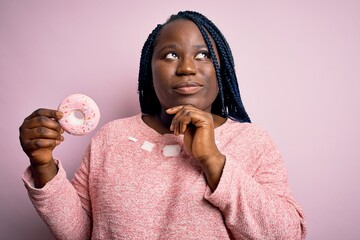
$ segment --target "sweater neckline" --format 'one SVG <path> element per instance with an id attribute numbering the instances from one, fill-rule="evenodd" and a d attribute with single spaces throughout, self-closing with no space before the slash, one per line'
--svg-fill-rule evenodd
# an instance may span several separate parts
<path id="1" fill-rule="evenodd" d="M 175 136 L 174 134 L 170 133 L 161 134 L 157 132 L 157 131 L 150 127 L 143 121 L 142 116 L 144 114 L 140 113 L 135 116 L 136 117 L 136 121 L 138 122 L 140 127 L 139 131 L 140 131 L 149 136 L 154 137 L 158 137 L 162 138 L 163 137 L 167 138 L 170 136 L 183 138 L 183 135 Z M 219 132 L 220 131 L 228 125 L 230 123 L 234 121 L 228 118 L 227 118 L 225 122 L 221 125 L 219 127 L 215 128 L 215 133 Z"/>

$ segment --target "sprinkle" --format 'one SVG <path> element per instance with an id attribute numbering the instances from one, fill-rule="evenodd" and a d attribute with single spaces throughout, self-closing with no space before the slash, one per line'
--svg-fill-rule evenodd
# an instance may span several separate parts
<path id="1" fill-rule="evenodd" d="M 151 152 L 153 148 L 153 147 L 156 145 L 152 143 L 147 141 L 144 141 L 143 146 L 142 144 L 141 149 L 145 150 L 146 151 Z"/>
<path id="2" fill-rule="evenodd" d="M 166 157 L 173 157 L 179 155 L 181 151 L 181 147 L 178 145 L 166 145 L 163 149 L 163 155 Z"/>
<path id="3" fill-rule="evenodd" d="M 128 139 L 129 140 L 133 142 L 136 142 L 138 140 L 136 138 L 129 136 Z"/>

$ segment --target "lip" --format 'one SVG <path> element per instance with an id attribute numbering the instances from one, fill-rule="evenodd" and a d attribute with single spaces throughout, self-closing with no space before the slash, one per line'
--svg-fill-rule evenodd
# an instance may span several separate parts
<path id="1" fill-rule="evenodd" d="M 196 93 L 202 89 L 203 87 L 203 85 L 199 83 L 190 81 L 186 82 L 181 82 L 173 86 L 173 90 L 178 93 L 184 95 L 191 95 Z"/>

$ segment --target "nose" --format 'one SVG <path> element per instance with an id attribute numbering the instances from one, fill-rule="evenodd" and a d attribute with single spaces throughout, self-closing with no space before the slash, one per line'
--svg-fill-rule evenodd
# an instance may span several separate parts
<path id="1" fill-rule="evenodd" d="M 196 65 L 193 59 L 189 57 L 185 57 L 179 61 L 179 64 L 176 73 L 178 75 L 193 75 L 197 73 L 197 70 Z"/>

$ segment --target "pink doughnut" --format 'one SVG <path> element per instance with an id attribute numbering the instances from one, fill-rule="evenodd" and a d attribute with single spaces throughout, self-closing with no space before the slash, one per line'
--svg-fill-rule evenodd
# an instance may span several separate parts
<path id="1" fill-rule="evenodd" d="M 64 130 L 70 134 L 78 136 L 84 135 L 90 132 L 95 129 L 99 121 L 100 117 L 100 112 L 98 107 L 94 100 L 89 97 L 85 95 L 79 94 L 73 94 L 64 99 L 60 104 L 58 108 L 64 115 L 59 121 L 60 124 Z"/>

